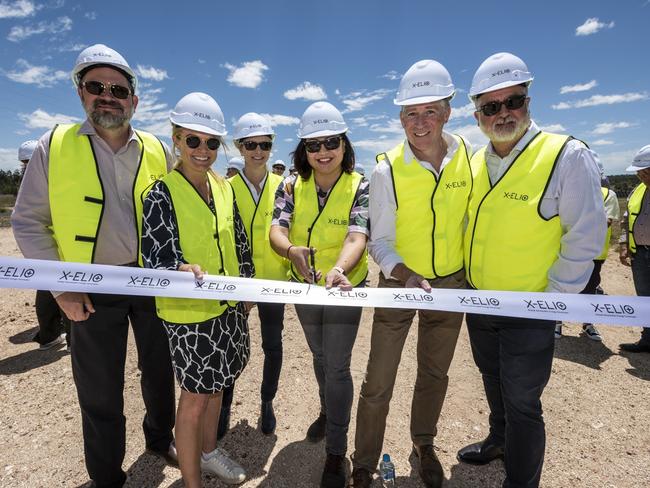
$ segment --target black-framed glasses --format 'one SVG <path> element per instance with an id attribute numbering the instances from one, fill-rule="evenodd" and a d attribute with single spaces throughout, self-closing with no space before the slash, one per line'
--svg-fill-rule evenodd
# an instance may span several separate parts
<path id="1" fill-rule="evenodd" d="M 257 142 L 255 141 L 244 141 L 243 144 L 244 148 L 249 151 L 254 151 L 259 146 L 262 151 L 270 151 L 272 148 L 272 142 L 270 141 Z"/>
<path id="2" fill-rule="evenodd" d="M 527 95 L 523 95 L 515 95 L 508 98 L 502 101 L 495 101 L 489 102 L 479 107 L 476 111 L 481 112 L 486 116 L 490 117 L 500 112 L 502 104 L 508 110 L 515 110 L 519 109 L 524 105 Z"/>
<path id="3" fill-rule="evenodd" d="M 334 150 L 339 148 L 341 143 L 342 137 L 340 136 L 335 137 L 330 137 L 324 140 L 320 140 L 314 139 L 305 141 L 304 145 L 307 152 L 312 153 L 316 153 L 320 151 L 322 145 L 328 150 Z"/>
<path id="4" fill-rule="evenodd" d="M 123 100 L 128 98 L 131 93 L 131 88 L 120 85 L 109 83 L 105 83 L 98 81 L 91 80 L 89 81 L 84 81 L 81 85 L 90 95 L 98 96 L 105 92 L 106 88 L 115 98 Z"/>
<path id="5" fill-rule="evenodd" d="M 195 149 L 199 147 L 202 141 L 198 136 L 194 135 L 188 135 L 185 140 L 186 145 L 190 148 Z M 210 138 L 205 141 L 206 145 L 208 149 L 214 151 L 218 150 L 221 144 L 220 140 L 216 138 Z"/>

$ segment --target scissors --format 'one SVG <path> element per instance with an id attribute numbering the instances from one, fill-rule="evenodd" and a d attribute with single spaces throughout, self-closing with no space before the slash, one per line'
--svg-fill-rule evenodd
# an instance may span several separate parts
<path id="1" fill-rule="evenodd" d="M 309 248 L 310 266 L 310 273 L 313 285 L 314 284 L 316 284 L 316 278 L 315 257 L 315 250 L 314 248 L 310 246 Z"/>

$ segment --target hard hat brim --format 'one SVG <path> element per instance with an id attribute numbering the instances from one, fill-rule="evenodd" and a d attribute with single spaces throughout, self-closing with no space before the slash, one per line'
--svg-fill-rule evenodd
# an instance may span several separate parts
<path id="1" fill-rule="evenodd" d="M 455 93 L 454 91 L 451 95 L 437 96 L 426 96 L 418 97 L 402 100 L 394 99 L 393 103 L 398 106 L 403 106 L 416 105 L 435 102 L 446 99 L 450 99 L 450 100 L 454 97 Z"/>
<path id="2" fill-rule="evenodd" d="M 483 94 L 493 92 L 502 89 L 510 87 L 524 84 L 528 87 L 533 80 L 533 78 L 529 78 L 531 79 L 520 81 L 522 80 L 509 80 L 492 86 L 488 89 L 475 93 L 470 92 L 468 95 L 471 101 L 476 97 Z"/>
<path id="3" fill-rule="evenodd" d="M 338 135 L 346 133 L 348 129 L 343 130 L 323 130 L 303 135 L 298 134 L 301 139 L 309 139 L 314 138 L 331 136 Z"/>
<path id="4" fill-rule="evenodd" d="M 217 136 L 223 136 L 227 135 L 227 131 L 220 132 L 210 127 L 203 125 L 199 124 L 183 123 L 171 122 L 175 123 L 174 124 L 186 129 L 190 130 L 204 133 Z"/>
<path id="5" fill-rule="evenodd" d="M 101 62 L 92 62 L 82 63 L 74 67 L 74 68 L 71 74 L 71 77 L 75 87 L 78 87 L 78 75 L 83 71 L 93 66 L 100 65 L 109 66 L 113 66 L 116 70 L 121 71 L 125 73 L 131 77 L 134 91 L 137 89 L 137 76 L 130 67 L 115 63 L 105 61 Z"/>
<path id="6" fill-rule="evenodd" d="M 631 172 L 635 172 L 650 168 L 650 162 L 647 163 L 647 164 L 643 166 L 635 165 L 636 164 L 631 165 L 626 168 L 626 171 Z"/>
<path id="7" fill-rule="evenodd" d="M 275 136 L 275 132 L 263 131 L 256 131 L 248 134 L 243 135 L 239 134 L 235 134 L 233 137 L 234 140 L 238 140 L 247 138 L 252 137 L 261 136 L 265 135 L 273 137 Z"/>

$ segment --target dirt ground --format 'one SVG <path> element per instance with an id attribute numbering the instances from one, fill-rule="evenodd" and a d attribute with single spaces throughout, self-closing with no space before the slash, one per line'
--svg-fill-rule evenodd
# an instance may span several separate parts
<path id="1" fill-rule="evenodd" d="M 618 354 L 618 343 L 638 340 L 639 329 L 600 326 L 604 341 L 600 344 L 579 336 L 578 324 L 565 325 L 565 336 L 557 342 L 552 377 L 543 398 L 547 428 L 547 444 L 542 486 L 581 488 L 636 488 L 650 486 L 650 354 Z M 84 465 L 80 417 L 68 354 L 62 349 L 39 352 L 30 340 L 36 330 L 32 291 L 0 290 L 0 406 L 0 487 L 85 487 L 88 480 Z M 305 439 L 306 429 L 318 413 L 317 390 L 309 352 L 292 306 L 287 306 L 284 340 L 285 356 L 279 393 L 274 403 L 278 420 L 277 434 L 265 438 L 257 428 L 262 357 L 258 318 L 254 311 L 250 322 L 252 349 L 251 361 L 237 384 L 230 431 L 222 444 L 249 472 L 245 487 L 299 487 L 318 486 L 324 455 L 324 443 L 310 444 Z M 483 439 L 487 433 L 488 410 L 479 373 L 472 360 L 467 333 L 464 325 L 450 372 L 450 384 L 436 439 L 437 452 L 445 469 L 446 487 L 500 487 L 504 476 L 500 460 L 482 468 L 459 464 L 454 457 L 459 447 Z M 125 379 L 125 412 L 127 419 L 127 447 L 124 469 L 129 472 L 128 487 L 181 487 L 180 472 L 145 453 L 141 426 L 143 407 L 139 393 L 137 359 L 131 339 Z M 422 487 L 410 456 L 409 413 L 416 368 L 416 330 L 414 326 L 405 346 L 389 416 L 384 448 L 395 460 L 398 487 Z M 357 397 L 368 358 L 372 310 L 366 309 L 353 353 L 352 372 L 356 388 L 349 439 L 349 453 L 353 448 Z M 609 294 L 634 294 L 630 273 L 612 254 L 603 269 L 603 286 Z M 0 255 L 20 256 L 10 229 L 0 229 Z M 205 478 L 205 487 L 223 486 L 216 480 Z M 372 284 L 376 283 L 377 268 L 372 266 Z"/>

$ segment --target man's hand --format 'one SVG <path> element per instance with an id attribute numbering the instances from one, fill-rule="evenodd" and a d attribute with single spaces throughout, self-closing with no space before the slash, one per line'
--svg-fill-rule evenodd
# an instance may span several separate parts
<path id="1" fill-rule="evenodd" d="M 353 289 L 353 287 L 351 283 L 346 276 L 337 269 L 331 269 L 325 278 L 325 286 L 328 290 L 333 287 L 337 287 L 343 291 L 349 291 Z"/>
<path id="2" fill-rule="evenodd" d="M 631 258 L 627 244 L 623 243 L 619 245 L 619 258 L 621 263 L 626 266 L 631 266 Z"/>
<path id="3" fill-rule="evenodd" d="M 204 274 L 199 264 L 182 264 L 178 266 L 178 271 L 191 272 L 193 273 L 196 279 L 200 280 L 203 278 Z"/>
<path id="4" fill-rule="evenodd" d="M 427 293 L 431 292 L 431 287 L 427 279 L 420 275 L 416 273 L 412 273 L 406 281 L 404 287 L 407 288 L 420 288 L 427 292 Z"/>
<path id="5" fill-rule="evenodd" d="M 65 314 L 69 320 L 76 322 L 81 322 L 86 320 L 89 318 L 90 314 L 95 312 L 93 305 L 87 293 L 71 292 L 64 292 L 55 298 L 58 305 Z"/>

